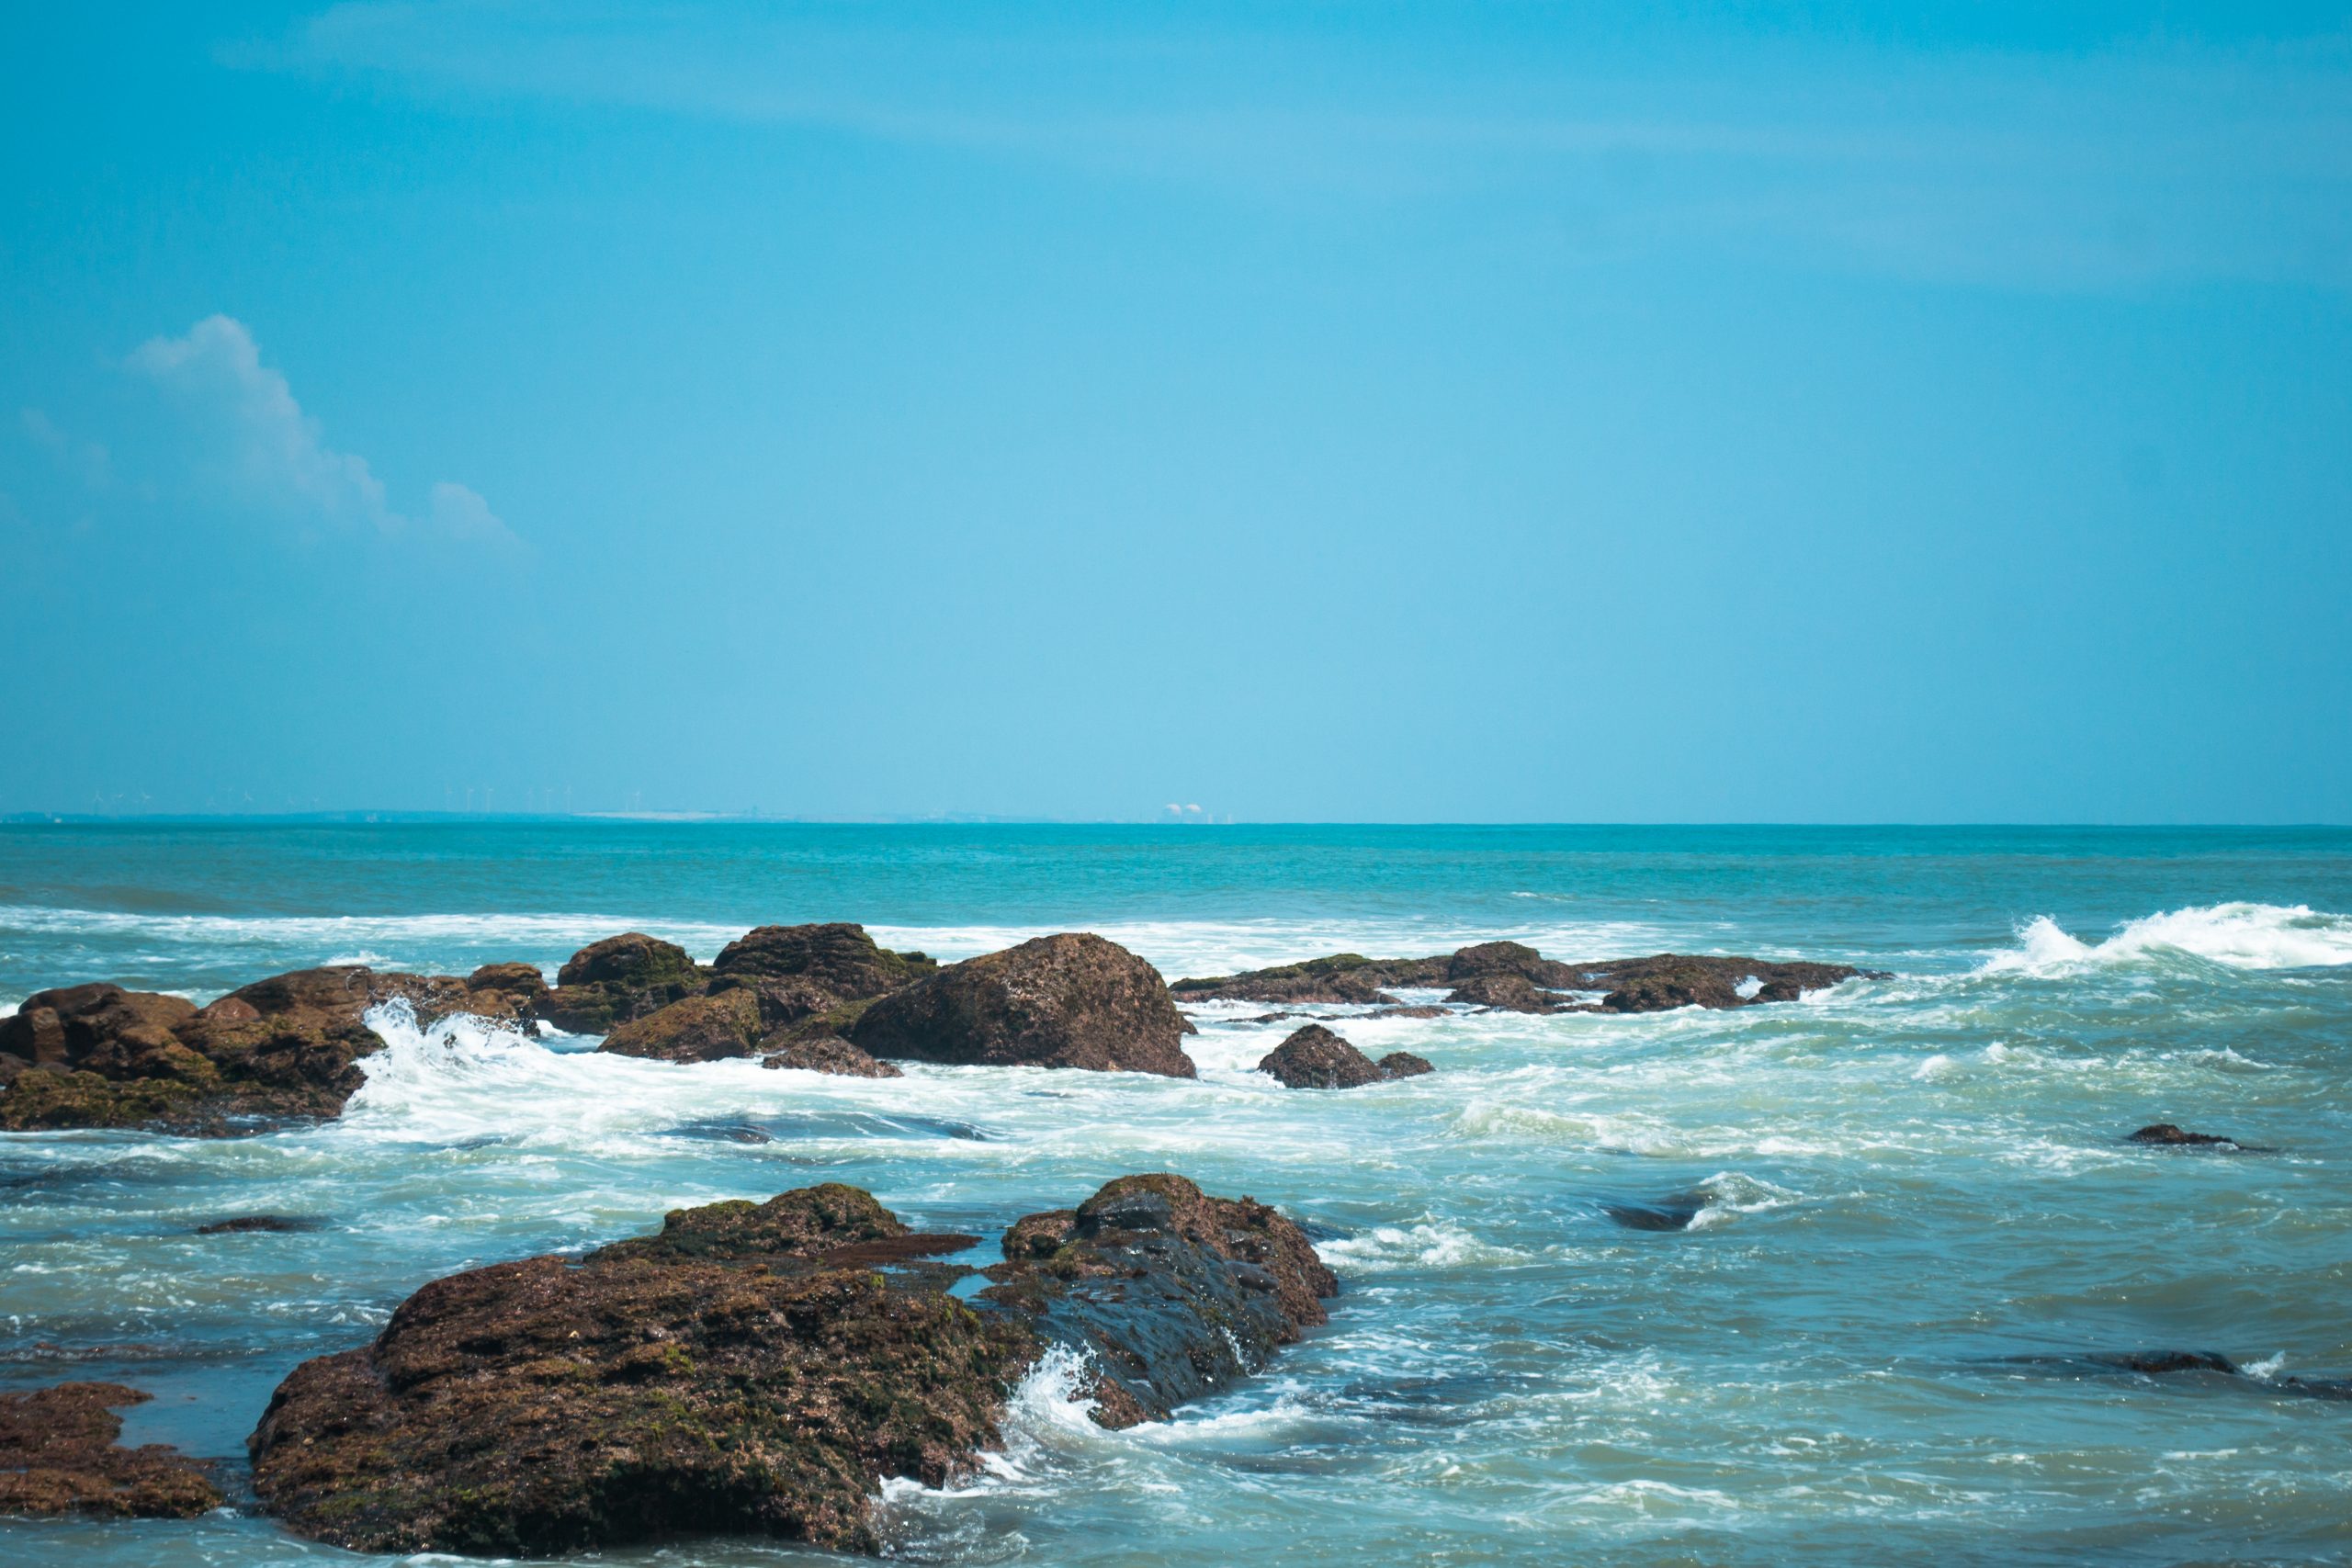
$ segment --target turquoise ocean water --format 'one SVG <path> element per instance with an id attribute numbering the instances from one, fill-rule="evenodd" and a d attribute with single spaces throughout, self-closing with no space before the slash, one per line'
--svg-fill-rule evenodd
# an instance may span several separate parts
<path id="1" fill-rule="evenodd" d="M 0 1008 L 41 987 L 104 977 L 205 998 L 270 972 L 335 960 L 444 972 L 514 957 L 552 967 L 586 941 L 636 927 L 708 956 L 752 923 L 856 919 L 888 943 L 961 958 L 1049 930 L 1097 930 L 1179 976 L 1349 950 L 1388 956 L 1509 936 L 1572 959 L 1676 949 L 1835 959 L 1894 972 L 1781 1007 L 1628 1018 L 1489 1015 L 1338 1024 L 1364 1049 L 1424 1054 L 1434 1076 L 1340 1094 L 1287 1092 L 1250 1068 L 1293 1025 L 1246 1022 L 1260 1008 L 1204 1009 L 1200 1079 L 920 1066 L 885 1082 L 628 1060 L 481 1030 L 399 1027 L 341 1122 L 234 1142 L 86 1134 L 0 1136 L 0 1385 L 106 1377 L 153 1391 L 126 1435 L 237 1460 L 274 1383 L 300 1359 L 364 1343 L 409 1291 L 452 1269 L 649 1230 L 667 1208 L 836 1179 L 866 1187 L 922 1228 L 989 1231 L 1132 1170 L 1171 1169 L 1306 1220 L 1343 1283 L 1329 1325 L 1250 1384 L 1163 1424 L 1106 1434 L 1033 1379 L 1002 1460 L 949 1494 L 894 1486 L 885 1509 L 897 1556 L 929 1562 L 2154 1563 L 2352 1561 L 2352 1404 L 2299 1396 L 2286 1379 L 2352 1372 L 2352 830 L 858 827 L 492 823 L 0 826 Z M 356 1562 L 234 1510 L 191 1523 L 0 1523 L 0 1560 L 101 1566 Z M 2225 1352 L 2247 1377 L 2155 1381 L 2065 1359 L 2157 1348 Z M 605 1555 L 598 1562 L 727 1565 L 817 1560 L 777 1544 L 707 1540 Z M 2218 1155 L 2135 1149 L 2121 1135 L 2160 1119 L 2230 1134 L 2271 1152 Z M 1605 1206 L 1703 1193 L 1689 1231 L 1625 1230 Z M 318 1216 L 312 1234 L 191 1235 L 203 1221 L 254 1212 Z"/>

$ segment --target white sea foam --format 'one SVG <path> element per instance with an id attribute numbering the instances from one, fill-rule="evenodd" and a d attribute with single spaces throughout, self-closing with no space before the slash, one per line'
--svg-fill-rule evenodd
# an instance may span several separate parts
<path id="1" fill-rule="evenodd" d="M 1487 1242 L 1465 1230 L 1447 1223 L 1423 1223 L 1400 1226 L 1377 1226 L 1354 1236 L 1317 1244 L 1317 1250 L 1327 1263 L 1353 1271 L 1373 1272 L 1525 1262 L 1528 1253 Z"/>
<path id="2" fill-rule="evenodd" d="M 2109 938 L 2094 945 L 2075 938 L 2047 916 L 2038 917 L 2019 931 L 2017 947 L 1987 954 L 1979 974 L 2017 973 L 2046 977 L 2184 955 L 2235 968 L 2256 970 L 2352 964 L 2352 916 L 2313 910 L 2307 907 L 2236 902 L 2163 912 L 2129 922 Z"/>

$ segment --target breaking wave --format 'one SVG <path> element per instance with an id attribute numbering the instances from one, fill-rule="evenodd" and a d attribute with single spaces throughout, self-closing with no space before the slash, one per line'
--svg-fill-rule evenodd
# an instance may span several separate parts
<path id="1" fill-rule="evenodd" d="M 2352 916 L 2313 910 L 2307 907 L 2234 902 L 2163 912 L 2129 922 L 2102 942 L 2087 943 L 2064 931 L 2050 916 L 2038 917 L 2019 931 L 2017 947 L 1989 954 L 1977 973 L 2048 976 L 2183 956 L 2251 971 L 2352 964 Z"/>

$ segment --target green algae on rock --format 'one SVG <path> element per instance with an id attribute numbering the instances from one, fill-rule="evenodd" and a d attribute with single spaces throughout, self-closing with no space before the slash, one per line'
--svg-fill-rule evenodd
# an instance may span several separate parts
<path id="1" fill-rule="evenodd" d="M 122 1423 L 115 1409 L 148 1401 L 146 1393 L 115 1383 L 75 1382 L 28 1391 L 0 1393 L 0 1515 L 81 1515 L 113 1517 L 188 1518 L 221 1506 L 223 1496 L 201 1465 L 164 1444 L 126 1449 L 117 1445 Z"/>
<path id="2" fill-rule="evenodd" d="M 1336 1285 L 1295 1225 L 1261 1204 L 1209 1199 L 1183 1179 L 1160 1175 L 1114 1180 L 1079 1208 L 1017 1221 L 981 1297 L 967 1303 L 945 1288 L 970 1270 L 929 1260 L 968 1247 L 972 1237 L 917 1235 L 865 1192 L 836 1184 L 671 1213 L 658 1235 L 618 1242 L 580 1258 L 540 1257 L 448 1276 L 410 1296 L 372 1346 L 304 1362 L 281 1384 L 250 1441 L 256 1495 L 299 1533 L 360 1551 L 543 1554 L 703 1533 L 760 1535 L 869 1553 L 884 1546 L 871 1501 L 886 1478 L 944 1485 L 1001 1444 L 1005 1406 L 1017 1382 L 1056 1344 L 1087 1357 L 1099 1423 L 1130 1425 L 1250 1371 L 1314 1322 Z"/>

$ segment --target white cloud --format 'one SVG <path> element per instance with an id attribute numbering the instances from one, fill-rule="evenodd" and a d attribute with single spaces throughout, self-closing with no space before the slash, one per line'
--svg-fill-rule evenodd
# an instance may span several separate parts
<path id="1" fill-rule="evenodd" d="M 130 355 L 125 367 L 163 390 L 192 422 L 198 443 L 198 480 L 240 502 L 334 526 L 366 528 L 389 536 L 420 531 L 462 541 L 513 544 L 515 538 L 476 491 L 447 480 L 433 485 L 423 518 L 412 518 L 391 506 L 385 486 L 363 457 L 326 446 L 319 422 L 303 412 L 282 372 L 263 363 L 256 342 L 244 323 L 218 313 L 198 321 L 184 336 L 153 338 Z"/>

